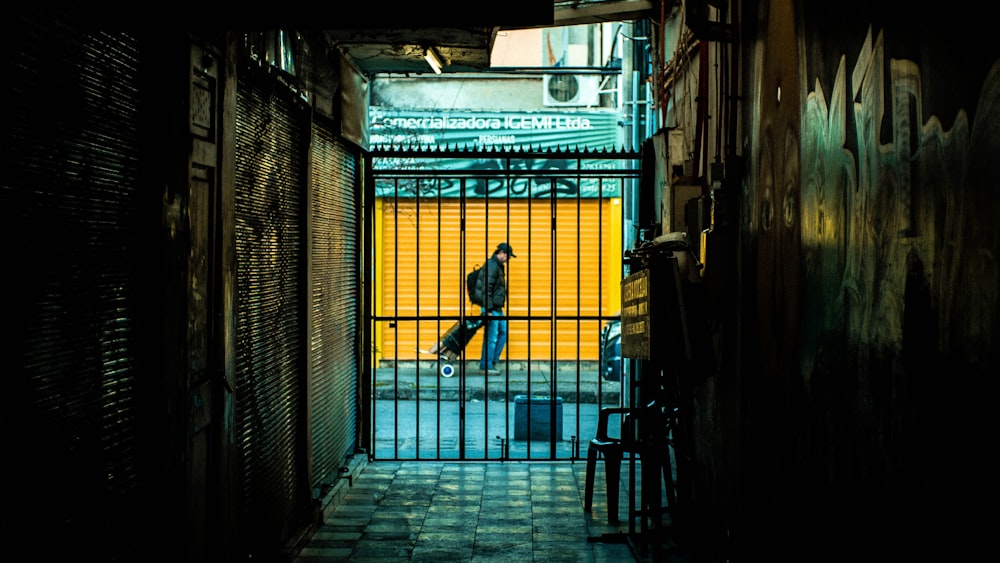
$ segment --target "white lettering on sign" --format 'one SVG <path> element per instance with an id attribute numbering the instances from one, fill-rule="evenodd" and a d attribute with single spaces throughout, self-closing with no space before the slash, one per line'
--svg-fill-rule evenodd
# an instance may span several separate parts
<path id="1" fill-rule="evenodd" d="M 373 144 L 407 144 L 436 145 L 437 139 L 432 135 L 418 135 L 404 134 L 390 135 L 372 134 L 369 141 Z"/>
<path id="2" fill-rule="evenodd" d="M 486 145 L 501 144 L 516 144 L 516 135 L 490 134 L 482 134 L 478 136 L 478 143 Z"/>
<path id="3" fill-rule="evenodd" d="M 390 128 L 429 130 L 587 130 L 594 128 L 590 118 L 581 116 L 519 116 L 491 117 L 452 115 L 445 114 L 441 116 L 409 117 L 393 117 L 387 116 L 375 121 L 375 125 Z"/>
<path id="4" fill-rule="evenodd" d="M 523 116 L 517 117 L 509 116 L 504 119 L 506 127 L 512 129 L 519 129 L 523 130 L 532 129 L 558 129 L 583 130 L 592 128 L 590 120 L 585 117 L 559 116 Z"/>

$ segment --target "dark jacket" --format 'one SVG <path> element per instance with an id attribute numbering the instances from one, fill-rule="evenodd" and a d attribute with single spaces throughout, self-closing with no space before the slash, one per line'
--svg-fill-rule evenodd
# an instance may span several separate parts
<path id="1" fill-rule="evenodd" d="M 477 280 L 477 293 L 484 296 L 484 306 L 488 311 L 499 310 L 503 309 L 505 302 L 506 295 L 505 284 L 505 276 L 503 264 L 498 261 L 495 252 L 492 257 L 486 262 L 485 268 L 485 272 L 481 272 Z"/>

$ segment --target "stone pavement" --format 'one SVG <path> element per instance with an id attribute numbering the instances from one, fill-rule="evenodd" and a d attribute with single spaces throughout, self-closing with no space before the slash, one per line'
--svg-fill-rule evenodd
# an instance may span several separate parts
<path id="1" fill-rule="evenodd" d="M 439 376 L 439 362 L 422 360 L 397 362 L 383 361 L 376 370 L 375 399 L 409 399 L 416 398 L 457 400 L 461 397 L 467 400 L 511 400 L 517 395 L 562 397 L 565 402 L 598 403 L 606 405 L 618 405 L 621 386 L 619 382 L 607 381 L 598 377 L 597 362 L 562 362 L 554 369 L 550 362 L 500 362 L 497 366 L 500 375 L 486 375 L 478 369 L 476 361 L 456 362 L 454 366 L 456 374 L 449 378 Z"/>
<path id="2" fill-rule="evenodd" d="M 588 441 L 595 435 L 599 409 L 603 406 L 619 406 L 621 384 L 598 379 L 595 365 L 573 364 L 553 371 L 544 365 L 530 366 L 514 362 L 501 364 L 499 375 L 486 376 L 471 363 L 455 365 L 457 374 L 449 379 L 439 376 L 437 362 L 411 362 L 378 369 L 376 373 L 374 423 L 376 459 L 457 459 L 486 460 L 585 459 Z"/>

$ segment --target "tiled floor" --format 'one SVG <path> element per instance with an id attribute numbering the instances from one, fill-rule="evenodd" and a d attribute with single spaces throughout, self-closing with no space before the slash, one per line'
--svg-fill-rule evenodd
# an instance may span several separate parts
<path id="1" fill-rule="evenodd" d="M 583 509 L 585 462 L 487 462 L 375 461 L 368 464 L 297 557 L 295 563 L 338 562 L 482 561 L 555 562 L 688 561 L 663 534 L 654 546 L 636 546 L 626 521 L 612 526 L 607 523 L 607 509 L 602 469 L 597 470 L 593 511 L 587 514 Z M 628 514 L 628 495 L 623 493 L 620 514 Z"/>

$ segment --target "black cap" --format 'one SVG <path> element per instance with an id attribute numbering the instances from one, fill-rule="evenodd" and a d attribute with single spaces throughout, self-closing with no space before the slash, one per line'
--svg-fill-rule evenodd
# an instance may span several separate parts
<path id="1" fill-rule="evenodd" d="M 499 252 L 501 251 L 506 253 L 510 257 L 516 257 L 511 247 L 508 243 L 504 242 L 498 245 L 496 251 Z"/>

